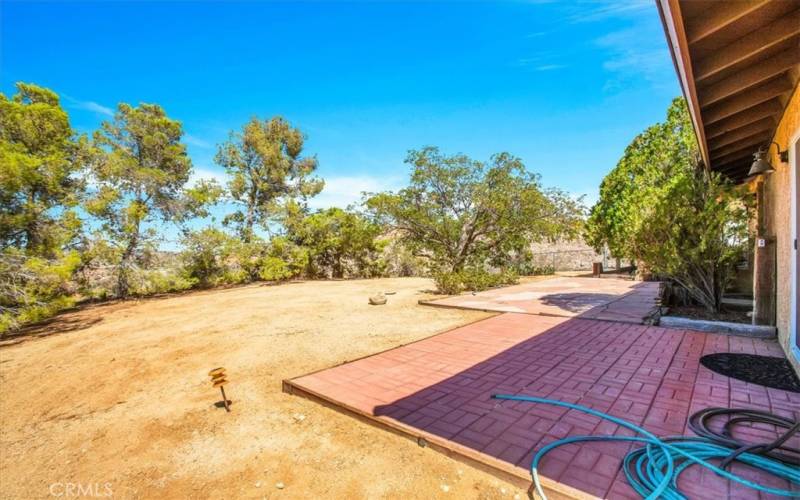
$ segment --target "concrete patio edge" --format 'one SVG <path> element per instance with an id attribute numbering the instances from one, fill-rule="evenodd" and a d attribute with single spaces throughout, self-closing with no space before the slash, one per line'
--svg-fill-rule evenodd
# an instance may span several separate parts
<path id="1" fill-rule="evenodd" d="M 672 328 L 693 330 L 713 333 L 737 335 L 745 336 L 755 338 L 763 338 L 767 339 L 776 337 L 777 331 L 775 326 L 754 325 L 739 323 L 705 320 L 676 316 L 661 316 L 658 325 L 663 327 Z"/>

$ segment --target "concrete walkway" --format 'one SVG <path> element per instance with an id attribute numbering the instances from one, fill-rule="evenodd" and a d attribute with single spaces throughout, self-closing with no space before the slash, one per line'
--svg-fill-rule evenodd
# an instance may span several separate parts
<path id="1" fill-rule="evenodd" d="M 657 282 L 645 282 L 608 278 L 558 277 L 550 279 L 495 289 L 473 294 L 469 293 L 436 300 L 421 302 L 425 305 L 502 312 L 509 312 L 564 317 L 576 317 L 588 319 L 596 319 L 641 324 L 657 313 L 661 285 Z"/>

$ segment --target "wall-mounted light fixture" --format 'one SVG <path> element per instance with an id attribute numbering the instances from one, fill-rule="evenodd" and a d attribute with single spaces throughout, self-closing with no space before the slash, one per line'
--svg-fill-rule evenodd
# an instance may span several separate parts
<path id="1" fill-rule="evenodd" d="M 788 150 L 781 151 L 780 146 L 775 142 L 773 140 L 766 150 L 762 146 L 754 155 L 754 160 L 748 173 L 748 177 L 756 176 L 762 174 L 768 174 L 774 172 L 775 168 L 771 164 L 766 156 L 769 149 L 773 144 L 777 147 L 779 158 L 782 163 L 788 163 Z"/>

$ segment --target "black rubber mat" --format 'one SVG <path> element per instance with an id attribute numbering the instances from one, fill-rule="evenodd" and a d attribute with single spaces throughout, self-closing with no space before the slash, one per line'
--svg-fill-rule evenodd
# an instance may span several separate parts
<path id="1" fill-rule="evenodd" d="M 739 380 L 772 388 L 795 392 L 800 392 L 800 383 L 789 362 L 784 358 L 738 353 L 716 353 L 701 357 L 700 363 L 707 368 L 717 373 Z"/>

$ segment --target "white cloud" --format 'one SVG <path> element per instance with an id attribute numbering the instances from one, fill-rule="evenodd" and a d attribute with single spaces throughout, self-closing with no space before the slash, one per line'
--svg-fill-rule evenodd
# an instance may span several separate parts
<path id="1" fill-rule="evenodd" d="M 564 60 L 567 56 L 565 53 L 554 51 L 540 51 L 528 57 L 518 59 L 514 65 L 534 71 L 550 71 L 564 68 L 567 66 L 559 62 Z"/>
<path id="2" fill-rule="evenodd" d="M 578 9 L 569 18 L 570 22 L 574 23 L 599 21 L 611 17 L 625 17 L 638 16 L 649 11 L 655 7 L 652 0 L 592 0 L 584 2 L 578 2 L 572 5 Z"/>
<path id="3" fill-rule="evenodd" d="M 540 65 L 533 68 L 536 71 L 550 71 L 564 68 L 567 66 L 560 64 L 547 64 L 543 65 Z"/>
<path id="4" fill-rule="evenodd" d="M 545 35 L 549 33 L 548 31 L 540 31 L 536 32 L 532 32 L 525 35 L 525 38 L 537 38 Z"/>
<path id="5" fill-rule="evenodd" d="M 80 109 L 111 117 L 115 114 L 113 109 L 93 101 L 89 101 L 79 100 L 66 95 L 64 97 L 71 107 L 76 109 Z"/>
<path id="6" fill-rule="evenodd" d="M 363 192 L 376 192 L 399 189 L 402 185 L 400 179 L 395 177 L 382 177 L 366 175 L 352 176 L 325 177 L 325 187 L 320 194 L 309 200 L 309 206 L 313 209 L 335 207 L 344 208 L 351 204 L 361 202 Z"/>
<path id="7" fill-rule="evenodd" d="M 183 137 L 183 141 L 187 144 L 200 148 L 207 149 L 213 147 L 210 143 L 191 134 L 186 133 Z"/>
<path id="8" fill-rule="evenodd" d="M 638 23 L 628 28 L 610 32 L 594 40 L 594 44 L 605 54 L 603 69 L 611 76 L 605 85 L 606 89 L 625 88 L 627 80 L 642 78 L 655 85 L 660 85 L 667 81 L 671 81 L 673 70 L 669 53 L 663 37 L 658 32 L 659 28 L 651 23 Z"/>

